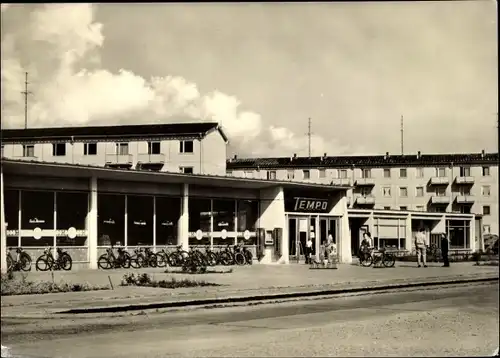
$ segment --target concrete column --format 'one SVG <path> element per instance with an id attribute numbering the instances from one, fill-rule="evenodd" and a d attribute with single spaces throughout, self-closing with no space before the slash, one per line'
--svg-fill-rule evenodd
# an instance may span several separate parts
<path id="1" fill-rule="evenodd" d="M 469 240 L 469 247 L 466 248 L 473 250 L 471 251 L 473 252 L 475 251 L 480 248 L 478 248 L 476 247 L 475 230 L 475 220 L 473 219 L 470 220 L 469 235 L 470 235 Z"/>
<path id="2" fill-rule="evenodd" d="M 404 249 L 410 252 L 411 252 L 412 248 L 413 237 L 412 236 L 412 215 L 410 214 L 409 213 L 406 219 L 406 234 L 405 247 Z"/>
<path id="3" fill-rule="evenodd" d="M 88 225 L 88 239 L 89 261 L 89 269 L 96 269 L 98 268 L 97 264 L 98 254 L 97 248 L 98 244 L 98 219 L 97 215 L 98 189 L 97 178 L 93 176 L 90 180 L 90 198 L 89 202 Z"/>
<path id="4" fill-rule="evenodd" d="M 282 232 L 281 253 L 281 257 L 279 260 L 280 263 L 288 264 L 289 262 L 289 254 L 288 256 L 289 250 L 289 225 L 288 216 L 286 216 L 286 218 L 284 226 Z"/>
<path id="5" fill-rule="evenodd" d="M 177 245 L 181 245 L 183 250 L 189 250 L 189 236 L 188 238 L 189 232 L 189 184 L 183 184 L 181 197 L 180 214 L 178 225 L 178 230 Z"/>
<path id="6" fill-rule="evenodd" d="M 352 263 L 351 239 L 350 232 L 348 215 L 347 210 L 347 200 L 345 197 L 341 200 L 344 200 L 346 209 L 344 214 L 340 218 L 338 221 L 339 227 L 338 231 L 339 231 L 337 247 L 339 260 L 339 263 L 344 263 L 348 264 Z"/>
<path id="7" fill-rule="evenodd" d="M 5 221 L 4 194 L 3 169 L 0 165 L 0 195 L 1 199 L 0 200 L 1 204 L 0 213 L 1 217 L 0 221 L 1 225 L 0 230 L 1 230 L 0 235 L 0 254 L 1 260 L 0 264 L 1 272 L 3 273 L 7 271 L 7 258 L 6 260 L 7 247 L 6 243 L 7 241 L 7 237 Z"/>

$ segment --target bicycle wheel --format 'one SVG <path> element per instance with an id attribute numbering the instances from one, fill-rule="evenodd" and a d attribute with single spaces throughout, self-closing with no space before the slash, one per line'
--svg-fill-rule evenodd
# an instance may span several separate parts
<path id="1" fill-rule="evenodd" d="M 148 266 L 151 267 L 157 267 L 158 265 L 158 257 L 155 253 L 151 253 L 147 258 Z"/>
<path id="2" fill-rule="evenodd" d="M 120 260 L 120 264 L 122 268 L 129 269 L 131 265 L 131 258 L 130 254 L 126 253 L 124 253 Z"/>
<path id="3" fill-rule="evenodd" d="M 240 265 L 245 265 L 246 261 L 246 259 L 244 255 L 240 252 L 237 252 L 234 256 L 234 260 L 237 265 L 242 266 Z"/>
<path id="4" fill-rule="evenodd" d="M 9 255 L 7 255 L 7 272 L 9 272 L 13 271 L 14 266 L 14 262 L 11 256 Z"/>
<path id="5" fill-rule="evenodd" d="M 156 254 L 157 258 L 157 267 L 162 268 L 166 266 L 167 266 L 167 258 L 165 252 L 159 252 Z"/>
<path id="6" fill-rule="evenodd" d="M 209 252 L 207 256 L 207 259 L 209 266 L 216 266 L 218 261 L 217 255 L 213 252 Z"/>
<path id="7" fill-rule="evenodd" d="M 230 254 L 226 252 L 221 252 L 219 257 L 220 259 L 220 263 L 225 266 L 228 266 L 232 264 L 232 259 Z"/>
<path id="8" fill-rule="evenodd" d="M 46 255 L 41 255 L 37 260 L 35 266 L 37 271 L 41 271 L 43 272 L 47 271 L 51 269 L 53 265 L 53 260 L 51 260 L 51 257 Z"/>
<path id="9" fill-rule="evenodd" d="M 144 260 L 142 256 L 133 255 L 130 260 L 130 266 L 135 269 L 136 269 L 144 267 Z"/>
<path id="10" fill-rule="evenodd" d="M 383 256 L 382 262 L 384 266 L 390 268 L 388 267 L 393 267 L 395 264 L 395 257 L 391 254 L 387 254 Z"/>
<path id="11" fill-rule="evenodd" d="M 66 253 L 62 255 L 61 256 L 58 261 L 59 261 L 59 266 L 62 270 L 66 271 L 70 271 L 72 268 L 72 259 L 69 254 Z"/>
<path id="12" fill-rule="evenodd" d="M 360 264 L 364 267 L 369 267 L 373 264 L 373 260 L 372 256 L 368 255 L 366 255 L 361 259 L 360 257 Z"/>
<path id="13" fill-rule="evenodd" d="M 31 258 L 28 254 L 24 253 L 22 253 L 19 260 L 21 270 L 27 272 L 27 271 L 31 271 Z"/>
<path id="14" fill-rule="evenodd" d="M 107 254 L 102 254 L 98 259 L 98 268 L 100 268 L 104 270 L 108 270 L 112 268 L 112 263 L 109 261 L 108 256 Z"/>

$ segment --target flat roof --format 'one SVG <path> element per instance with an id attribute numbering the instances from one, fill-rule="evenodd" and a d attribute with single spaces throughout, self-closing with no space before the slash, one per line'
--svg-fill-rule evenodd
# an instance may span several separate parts
<path id="1" fill-rule="evenodd" d="M 174 172 L 161 172 L 137 169 L 125 169 L 83 165 L 79 164 L 60 163 L 7 159 L 2 158 L 2 170 L 4 174 L 33 175 L 37 175 L 51 177 L 80 177 L 89 178 L 94 176 L 101 179 L 128 181 L 165 183 L 179 184 L 184 183 L 194 185 L 218 187 L 250 189 L 262 189 L 279 186 L 285 189 L 311 189 L 323 191 L 346 191 L 351 186 L 344 186 L 276 180 L 257 179 L 226 176 L 195 174 L 189 174 Z"/>
<path id="2" fill-rule="evenodd" d="M 394 217 L 396 216 L 405 217 L 411 214 L 414 220 L 438 219 L 443 216 L 453 218 L 464 218 L 468 219 L 475 218 L 479 218 L 483 216 L 479 214 L 470 213 L 470 214 L 465 213 L 447 212 L 427 212 L 423 211 L 401 210 L 370 209 L 348 208 L 348 212 L 351 217 L 368 217 L 372 212 L 375 216 L 380 217 L 385 215 Z"/>

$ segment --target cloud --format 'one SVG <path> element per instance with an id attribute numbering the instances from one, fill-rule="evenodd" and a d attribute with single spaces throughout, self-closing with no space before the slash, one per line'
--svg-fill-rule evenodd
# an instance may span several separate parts
<path id="1" fill-rule="evenodd" d="M 180 121 L 218 121 L 228 133 L 231 143 L 231 150 L 241 155 L 307 155 L 308 141 L 307 135 L 298 135 L 285 128 L 266 125 L 258 113 L 242 110 L 240 100 L 216 89 L 209 93 L 201 94 L 196 84 L 178 76 L 155 77 L 146 79 L 125 69 L 113 72 L 100 67 L 99 51 L 106 44 L 102 24 L 94 21 L 94 10 L 91 4 L 48 4 L 25 11 L 23 22 L 31 26 L 6 31 L 2 36 L 1 84 L 2 118 L 4 127 L 20 127 L 24 125 L 24 99 L 21 93 L 24 89 L 25 72 L 29 71 L 29 123 L 29 127 L 62 126 L 79 126 L 89 124 L 150 123 Z M 314 136 L 314 155 L 320 155 L 324 152 L 341 153 L 347 150 L 335 141 Z M 2 14 L 9 7 L 2 4 Z M 2 16 L 8 18 L 10 10 Z"/>

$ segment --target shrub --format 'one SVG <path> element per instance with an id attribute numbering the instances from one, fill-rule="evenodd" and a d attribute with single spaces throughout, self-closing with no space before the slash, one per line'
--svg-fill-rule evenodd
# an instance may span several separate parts
<path id="1" fill-rule="evenodd" d="M 187 273 L 191 274 L 225 274 L 232 273 L 233 271 L 233 269 L 231 268 L 227 270 L 215 270 L 207 269 L 204 271 L 190 272 Z M 187 272 L 178 270 L 172 270 L 168 269 L 163 272 L 168 273 L 186 274 Z"/>
<path id="2" fill-rule="evenodd" d="M 202 281 L 191 280 L 187 279 L 177 280 L 173 278 L 169 280 L 162 280 L 158 281 L 154 280 L 146 273 L 142 274 L 137 274 L 132 273 L 128 274 L 125 274 L 121 282 L 121 286 L 129 286 L 152 287 L 167 288 L 171 289 L 180 288 L 194 287 L 215 286 L 221 286 L 218 284 Z"/>
<path id="3" fill-rule="evenodd" d="M 1 276 L 1 295 L 4 296 L 15 295 L 38 294 L 69 292 L 75 292 L 99 290 L 106 290 L 111 288 L 108 286 L 93 286 L 88 283 L 80 284 L 72 284 L 65 282 L 56 283 L 51 281 L 29 281 L 24 278 L 20 279 L 15 279 L 12 275 L 6 274 Z"/>

